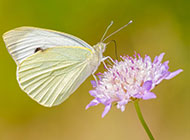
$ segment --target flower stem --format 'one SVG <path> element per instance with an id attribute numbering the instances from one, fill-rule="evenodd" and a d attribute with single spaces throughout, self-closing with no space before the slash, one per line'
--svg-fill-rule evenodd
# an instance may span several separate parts
<path id="1" fill-rule="evenodd" d="M 150 139 L 150 140 L 154 140 L 154 139 L 153 135 L 152 135 L 150 130 L 147 125 L 142 115 L 139 105 L 138 100 L 134 101 L 135 108 L 139 119 L 146 132 Z"/>

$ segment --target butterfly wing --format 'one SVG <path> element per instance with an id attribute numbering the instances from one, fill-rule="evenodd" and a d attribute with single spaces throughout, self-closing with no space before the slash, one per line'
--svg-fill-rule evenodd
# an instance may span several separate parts
<path id="1" fill-rule="evenodd" d="M 55 47 L 47 49 L 43 51 L 39 51 L 31 56 L 30 56 L 20 63 L 17 72 L 17 79 L 20 85 L 21 89 L 25 91 L 29 96 L 40 104 L 49 107 L 57 105 L 61 103 L 69 97 L 84 81 L 92 72 L 94 68 L 90 64 L 90 58 L 92 58 L 92 52 L 90 49 L 82 47 L 75 47 L 65 46 L 63 47 Z"/>
<path id="2" fill-rule="evenodd" d="M 19 64 L 26 58 L 30 56 L 36 52 L 34 51 L 38 48 L 44 50 L 48 48 L 49 48 L 57 46 L 82 46 L 91 49 L 93 49 L 90 45 L 78 38 L 74 36 L 64 33 L 54 31 L 50 30 L 37 28 L 31 27 L 21 27 L 14 29 L 5 33 L 3 36 L 6 46 L 9 52 L 17 64 Z"/>

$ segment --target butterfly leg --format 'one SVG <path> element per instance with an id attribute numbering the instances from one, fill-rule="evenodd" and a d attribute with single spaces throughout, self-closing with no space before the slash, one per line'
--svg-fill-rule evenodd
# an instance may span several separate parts
<path id="1" fill-rule="evenodd" d="M 94 78 L 97 86 L 98 82 L 97 77 L 95 75 L 93 71 L 92 75 Z"/>
<path id="2" fill-rule="evenodd" d="M 103 63 L 105 68 L 108 70 L 108 68 L 105 62 L 103 60 L 102 63 Z"/>
<path id="3" fill-rule="evenodd" d="M 108 59 L 112 61 L 111 62 L 115 64 L 114 60 L 109 56 L 104 57 L 101 61 L 102 61 L 102 62 Z"/>
<path id="4" fill-rule="evenodd" d="M 114 60 L 109 56 L 105 57 L 101 60 L 107 70 L 108 70 L 108 68 L 106 64 L 105 65 L 105 60 L 110 59 L 108 60 L 112 60 L 110 61 L 115 64 Z"/>

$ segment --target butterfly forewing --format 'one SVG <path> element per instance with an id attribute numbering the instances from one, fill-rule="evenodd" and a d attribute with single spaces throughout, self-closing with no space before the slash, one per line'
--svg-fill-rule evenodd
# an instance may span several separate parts
<path id="1" fill-rule="evenodd" d="M 54 31 L 50 30 L 43 29 L 31 27 L 20 27 L 18 28 L 17 28 L 5 33 L 3 36 L 6 46 L 9 52 L 10 53 L 17 64 L 21 63 L 23 60 L 32 55 L 36 52 L 37 49 L 41 50 L 45 50 L 45 49 L 57 46 L 82 46 L 91 49 L 93 48 L 88 44 L 80 39 L 74 36 L 64 33 Z"/>
<path id="2" fill-rule="evenodd" d="M 82 47 L 62 46 L 64 47 L 55 47 L 47 49 L 43 51 L 39 51 L 32 55 L 27 58 L 20 63 L 17 73 L 18 79 L 17 79 L 21 88 L 33 99 L 42 105 L 50 107 L 61 103 L 71 95 L 82 83 L 92 72 L 94 68 L 93 67 L 89 67 L 90 63 L 89 59 L 93 58 L 92 57 L 92 53 L 90 49 Z"/>

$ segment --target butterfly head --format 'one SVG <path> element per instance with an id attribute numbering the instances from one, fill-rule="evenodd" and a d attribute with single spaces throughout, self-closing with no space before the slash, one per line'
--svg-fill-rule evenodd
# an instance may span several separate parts
<path id="1" fill-rule="evenodd" d="M 96 53 L 98 53 L 98 54 L 100 58 L 100 59 L 104 57 L 102 55 L 106 48 L 106 47 L 109 43 L 113 41 L 113 40 L 109 42 L 105 43 L 105 41 L 113 35 L 115 34 L 127 26 L 132 23 L 132 20 L 130 21 L 126 24 L 120 28 L 113 32 L 107 36 L 106 35 L 111 26 L 112 26 L 113 22 L 112 20 L 110 24 L 108 27 L 107 27 L 100 41 L 100 42 L 93 46 L 93 48 L 94 48 Z"/>
<path id="2" fill-rule="evenodd" d="M 112 25 L 113 23 L 113 22 L 112 20 L 110 24 L 106 29 L 106 30 L 103 35 L 99 43 L 94 46 L 95 50 L 98 52 L 104 53 L 103 52 L 105 51 L 106 47 L 110 42 L 106 43 L 104 43 L 105 41 L 113 35 L 115 34 L 127 26 L 132 23 L 132 19 L 131 21 L 128 21 L 130 22 L 126 24 L 117 30 L 113 32 L 109 35 L 106 37 L 105 37 L 108 31 Z"/>
<path id="3" fill-rule="evenodd" d="M 107 44 L 102 42 L 97 43 L 94 47 L 94 48 L 97 52 L 101 53 L 101 54 L 105 51 L 106 47 Z"/>

